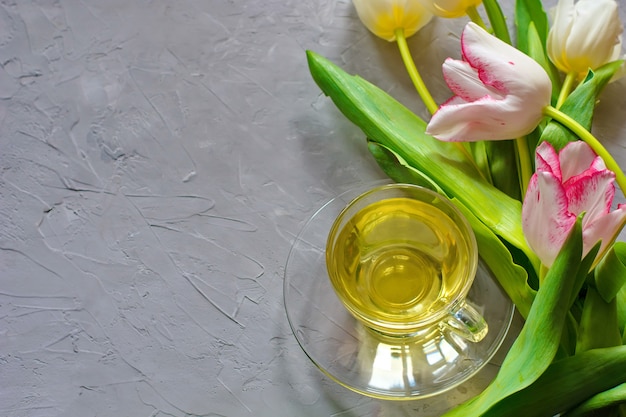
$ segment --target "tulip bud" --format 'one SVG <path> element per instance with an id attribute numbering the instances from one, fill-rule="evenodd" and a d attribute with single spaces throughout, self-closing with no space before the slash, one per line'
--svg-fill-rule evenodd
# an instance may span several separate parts
<path id="1" fill-rule="evenodd" d="M 606 168 L 603 160 L 583 141 L 575 141 L 565 146 L 558 154 L 548 142 L 543 142 L 536 150 L 536 172 L 531 179 L 522 207 L 522 225 L 527 241 L 545 266 L 551 266 L 560 250 L 576 220 L 578 215 L 585 213 L 582 221 L 583 233 L 583 256 L 599 241 L 602 241 L 599 256 L 603 254 L 616 238 L 626 222 L 626 205 L 620 203 L 615 211 L 611 211 L 615 190 L 614 182 L 615 174 Z"/>
<path id="2" fill-rule="evenodd" d="M 358 15 L 363 24 L 373 33 L 377 36 L 391 42 L 396 40 L 396 29 L 403 29 L 406 38 L 414 34 L 431 20 L 432 14 L 423 7 L 418 0 L 352 0 Z"/>
<path id="3" fill-rule="evenodd" d="M 617 1 L 613 0 L 579 0 L 575 5 L 573 0 L 559 0 L 555 12 L 554 21 L 549 33 L 547 43 L 547 53 L 554 64 L 561 72 L 578 74 L 579 78 L 585 76 L 589 69 L 594 70 L 605 64 L 616 60 L 620 58 L 622 44 L 621 35 L 623 31 L 623 26 L 619 17 Z"/>
<path id="4" fill-rule="evenodd" d="M 512 46 L 500 40 L 475 24 L 471 22 L 466 25 L 461 38 L 463 60 L 447 59 L 443 65 L 444 79 L 455 96 L 443 104 L 432 117 L 425 132 L 443 141 L 467 141 L 512 139 L 526 135 L 536 128 L 543 117 L 543 109 L 550 104 L 552 84 L 545 70 L 535 61 Z"/>

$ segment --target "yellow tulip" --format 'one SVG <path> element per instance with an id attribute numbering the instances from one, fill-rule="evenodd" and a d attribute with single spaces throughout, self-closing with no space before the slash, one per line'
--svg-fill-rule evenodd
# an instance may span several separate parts
<path id="1" fill-rule="evenodd" d="M 440 17 L 447 18 L 456 18 L 461 17 L 467 14 L 468 9 L 478 7 L 482 2 L 482 0 L 419 0 L 421 4 L 433 14 Z"/>
<path id="2" fill-rule="evenodd" d="M 404 32 L 404 36 L 408 37 L 414 34 L 431 20 L 432 14 L 425 9 L 418 0 L 352 0 L 359 18 L 368 29 L 377 36 L 391 42 L 396 40 L 396 31 L 401 28 Z"/>

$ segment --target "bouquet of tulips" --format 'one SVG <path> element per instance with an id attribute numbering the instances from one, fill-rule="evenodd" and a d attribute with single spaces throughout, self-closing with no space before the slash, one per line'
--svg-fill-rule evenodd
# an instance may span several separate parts
<path id="1" fill-rule="evenodd" d="M 626 416 L 626 243 L 615 242 L 626 221 L 626 205 L 613 205 L 616 186 L 626 192 L 626 177 L 612 156 L 591 133 L 594 108 L 602 89 L 623 73 L 621 26 L 616 0 L 560 0 L 550 20 L 540 0 L 517 0 L 515 6 L 516 33 L 512 36 L 497 0 L 352 0 L 360 19 L 372 33 L 398 45 L 406 70 L 432 118 L 426 122 L 383 91 L 358 76 L 352 76 L 318 54 L 308 50 L 309 67 L 314 80 L 350 121 L 362 129 L 373 157 L 392 180 L 425 186 L 449 197 L 469 219 L 477 239 L 480 254 L 526 321 L 494 380 L 480 395 L 446 413 L 451 416 L 586 416 L 591 415 Z M 405 41 L 435 16 L 445 18 L 470 17 L 460 36 L 460 59 L 448 58 L 443 64 L 443 76 L 452 93 L 450 99 L 439 106 L 432 98 Z"/>

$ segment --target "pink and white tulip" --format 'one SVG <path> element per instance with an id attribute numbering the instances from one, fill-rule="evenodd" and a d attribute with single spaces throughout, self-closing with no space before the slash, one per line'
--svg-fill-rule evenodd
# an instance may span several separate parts
<path id="1" fill-rule="evenodd" d="M 626 205 L 620 204 L 615 211 L 611 211 L 615 190 L 614 182 L 615 174 L 606 168 L 603 160 L 583 141 L 570 142 L 558 154 L 550 144 L 545 142 L 538 146 L 536 152 L 536 172 L 531 178 L 522 208 L 522 226 L 528 243 L 546 267 L 550 267 L 554 261 L 575 222 L 578 215 L 585 212 L 582 222 L 583 234 L 583 255 L 587 254 L 598 241 L 602 241 L 598 258 L 612 244 L 626 222 Z"/>
<path id="2" fill-rule="evenodd" d="M 543 109 L 550 104 L 552 84 L 549 77 L 543 68 L 531 58 L 512 46 L 500 40 L 470 21 L 464 28 L 461 40 L 462 60 L 447 59 L 442 66 L 445 80 L 455 96 L 442 105 L 431 119 L 426 129 L 427 133 L 443 141 L 468 141 L 513 139 L 530 133 L 541 122 Z"/>

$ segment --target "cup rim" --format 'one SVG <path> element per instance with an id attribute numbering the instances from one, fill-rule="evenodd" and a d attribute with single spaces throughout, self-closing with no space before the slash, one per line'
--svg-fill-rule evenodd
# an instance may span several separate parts
<path id="1" fill-rule="evenodd" d="M 332 238 L 337 234 L 337 230 L 351 208 L 360 201 L 372 194 L 387 190 L 409 190 L 424 193 L 436 198 L 453 213 L 461 223 L 456 225 L 466 232 L 469 255 L 467 274 L 470 278 L 465 280 L 463 286 L 455 297 L 449 301 L 435 314 L 409 322 L 404 323 L 374 318 L 360 311 L 350 302 L 339 297 L 341 302 L 353 315 L 367 326 L 384 333 L 410 333 L 433 325 L 441 321 L 458 307 L 463 305 L 476 275 L 478 264 L 478 246 L 474 232 L 469 221 L 452 201 L 451 199 L 444 195 L 431 189 L 418 185 L 406 183 L 391 183 L 376 186 L 360 194 L 347 203 L 337 216 L 328 233 L 326 248 L 326 263 L 332 288 L 337 291 L 328 263 L 328 248 Z M 384 328 L 375 324 L 375 322 L 384 323 Z"/>

